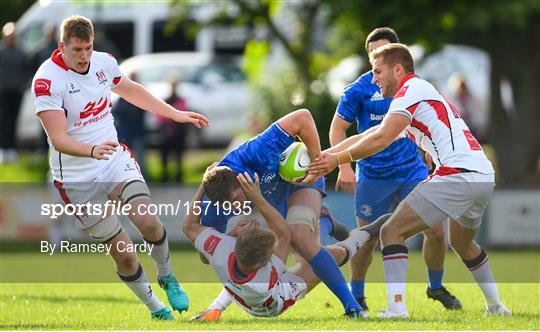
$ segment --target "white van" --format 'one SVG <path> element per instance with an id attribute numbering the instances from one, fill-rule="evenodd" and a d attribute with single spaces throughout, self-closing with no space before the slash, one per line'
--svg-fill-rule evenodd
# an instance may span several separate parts
<path id="1" fill-rule="evenodd" d="M 92 19 L 95 26 L 97 43 L 98 33 L 114 43 L 120 54 L 115 54 L 119 61 L 138 55 L 153 53 L 180 51 L 184 52 L 223 53 L 241 55 L 248 36 L 247 28 L 237 27 L 204 28 L 195 36 L 191 36 L 188 31 L 193 22 L 201 20 L 212 14 L 216 7 L 210 2 L 199 5 L 193 15 L 197 17 L 190 18 L 171 33 L 164 32 L 168 20 L 174 10 L 169 1 L 131 1 L 115 2 L 68 0 L 60 1 L 42 0 L 37 2 L 23 14 L 16 24 L 19 44 L 27 54 L 33 54 L 39 46 L 44 25 L 51 24 L 58 28 L 63 19 L 71 15 L 80 14 Z M 41 131 L 39 121 L 35 120 L 30 92 L 24 94 L 17 126 L 17 140 L 20 145 L 37 145 Z"/>

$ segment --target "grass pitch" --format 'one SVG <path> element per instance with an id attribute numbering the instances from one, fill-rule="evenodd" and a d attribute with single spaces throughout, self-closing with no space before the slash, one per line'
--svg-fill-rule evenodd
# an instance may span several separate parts
<path id="1" fill-rule="evenodd" d="M 191 330 L 400 330 L 540 330 L 540 284 L 536 282 L 525 283 L 511 282 L 500 283 L 499 288 L 503 302 L 513 311 L 514 317 L 485 317 L 484 312 L 484 303 L 481 292 L 476 285 L 468 282 L 445 284 L 463 303 L 464 309 L 460 311 L 445 311 L 441 305 L 426 298 L 425 283 L 410 283 L 407 289 L 407 298 L 410 320 L 377 320 L 375 310 L 385 309 L 386 289 L 376 271 L 382 268 L 377 253 L 368 278 L 379 282 L 366 285 L 366 292 L 371 310 L 370 319 L 354 320 L 341 318 L 342 308 L 338 301 L 325 286 L 319 286 L 280 317 L 267 319 L 251 317 L 234 304 L 224 313 L 222 320 L 218 323 L 188 322 L 188 318 L 205 308 L 221 290 L 220 284 L 184 282 L 183 286 L 189 294 L 191 302 L 190 312 L 181 314 L 175 313 L 177 320 L 173 322 L 159 322 L 150 320 L 148 311 L 122 283 L 0 283 L 0 329 L 61 329 L 85 329 L 98 330 L 107 329 L 140 330 L 174 329 Z M 39 264 L 45 257 L 27 253 L 5 253 L 1 255 L 2 270 L 10 266 L 12 261 L 24 262 L 34 271 L 26 273 L 42 273 Z M 183 262 L 193 261 L 194 251 L 180 251 L 170 253 L 177 277 L 182 278 Z M 507 262 L 509 266 L 516 263 L 515 257 L 529 256 L 535 260 L 537 253 L 523 255 L 515 253 L 489 253 L 494 266 Z M 422 260 L 418 253 L 411 253 L 410 271 L 425 271 Z M 107 269 L 108 273 L 113 274 L 112 264 L 105 257 L 98 257 L 95 269 Z M 457 268 L 460 262 L 451 253 L 447 259 L 447 270 Z M 146 258 L 142 259 L 148 275 L 153 275 L 152 263 Z M 166 301 L 165 295 L 155 283 L 154 289 L 162 300 Z M 60 255 L 55 258 L 60 262 L 69 259 L 67 255 Z M 212 273 L 207 268 L 198 273 Z M 459 266 L 465 272 L 465 267 Z"/>

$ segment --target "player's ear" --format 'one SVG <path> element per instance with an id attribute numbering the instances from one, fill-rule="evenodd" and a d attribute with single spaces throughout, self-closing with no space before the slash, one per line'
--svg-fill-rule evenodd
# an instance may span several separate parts
<path id="1" fill-rule="evenodd" d="M 63 51 L 65 46 L 65 43 L 61 40 L 59 41 L 58 42 L 58 49 L 60 49 L 60 51 Z"/>

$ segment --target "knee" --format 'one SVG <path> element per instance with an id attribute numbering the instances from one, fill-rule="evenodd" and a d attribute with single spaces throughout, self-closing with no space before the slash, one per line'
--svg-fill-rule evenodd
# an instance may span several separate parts
<path id="1" fill-rule="evenodd" d="M 393 228 L 390 224 L 386 224 L 381 227 L 380 234 L 380 238 L 381 246 L 383 246 L 387 244 L 388 243 L 393 241 L 395 237 L 395 232 Z"/>
<path id="2" fill-rule="evenodd" d="M 157 218 L 151 216 L 147 216 L 148 220 L 144 221 L 139 229 L 143 235 L 144 239 L 152 241 L 157 241 L 161 239 L 163 235 L 164 230 L 162 225 Z"/>
<path id="3" fill-rule="evenodd" d="M 130 273 L 134 273 L 138 270 L 139 264 L 139 262 L 137 256 L 133 253 L 127 253 L 123 255 L 117 260 L 118 270 L 123 271 L 124 273 L 128 272 Z"/>
<path id="4" fill-rule="evenodd" d="M 442 243 L 446 241 L 445 236 L 444 228 L 442 227 L 436 227 L 425 231 L 424 234 L 425 234 L 428 241 L 439 243 Z"/>

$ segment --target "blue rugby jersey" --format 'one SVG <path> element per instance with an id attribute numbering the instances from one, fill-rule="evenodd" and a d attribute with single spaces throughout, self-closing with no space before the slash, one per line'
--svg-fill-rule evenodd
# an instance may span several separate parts
<path id="1" fill-rule="evenodd" d="M 257 173 L 259 177 L 261 192 L 267 201 L 281 213 L 285 218 L 288 198 L 292 192 L 301 188 L 315 188 L 324 193 L 324 177 L 317 180 L 315 184 L 302 186 L 294 186 L 288 182 L 284 181 L 279 175 L 278 168 L 280 155 L 288 146 L 294 142 L 294 138 L 281 128 L 277 122 L 273 124 L 262 133 L 239 146 L 230 152 L 219 162 L 218 166 L 227 166 L 237 173 L 247 172 L 253 179 L 253 174 Z M 211 204 L 204 215 L 201 216 L 203 225 L 213 227 L 224 233 L 227 222 L 233 215 L 225 215 Z M 209 201 L 208 197 L 204 194 L 203 201 Z"/>
<path id="2" fill-rule="evenodd" d="M 393 98 L 383 98 L 379 88 L 376 84 L 372 83 L 373 73 L 369 71 L 360 76 L 357 80 L 347 86 L 344 91 L 337 106 L 336 113 L 339 117 L 348 122 L 356 122 L 358 132 L 361 133 L 372 127 L 380 124 L 387 112 Z M 399 178 L 410 169 L 421 164 L 426 167 L 418 151 L 416 144 L 407 138 L 401 138 L 393 143 L 384 150 L 370 157 L 358 161 L 356 168 L 357 181 L 361 175 L 373 178 Z"/>

